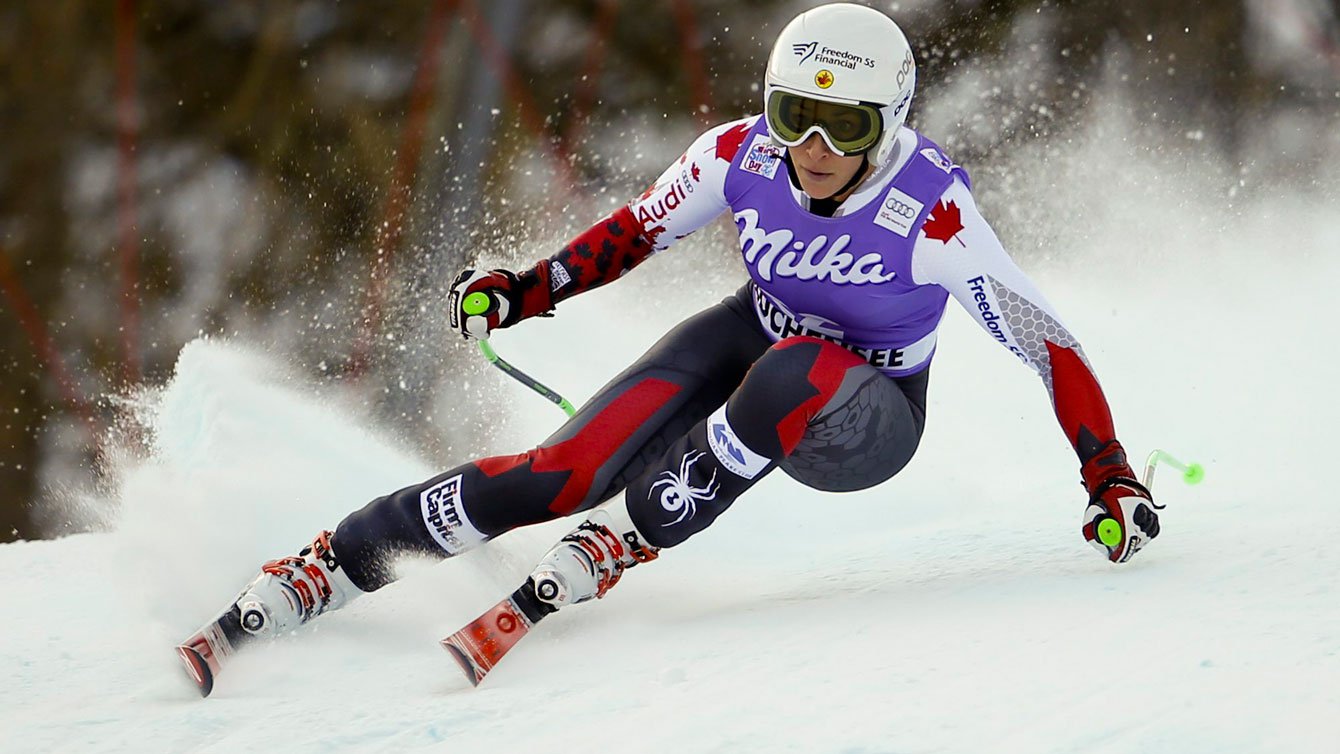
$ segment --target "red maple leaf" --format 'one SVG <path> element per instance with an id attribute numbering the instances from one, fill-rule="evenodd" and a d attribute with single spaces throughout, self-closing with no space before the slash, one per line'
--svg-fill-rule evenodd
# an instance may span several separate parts
<path id="1" fill-rule="evenodd" d="M 717 137 L 715 148 L 716 157 L 729 162 L 733 160 L 750 129 L 750 124 L 746 122 L 730 128 Z"/>
<path id="2" fill-rule="evenodd" d="M 691 167 L 691 175 L 694 182 L 700 182 L 700 170 L 695 161 Z"/>
<path id="3" fill-rule="evenodd" d="M 941 199 L 936 205 L 923 225 L 923 231 L 928 238 L 938 240 L 947 245 L 951 239 L 958 240 L 961 246 L 966 246 L 961 240 L 956 238 L 957 233 L 963 230 L 960 210 L 954 202 L 950 201 L 947 206 Z"/>

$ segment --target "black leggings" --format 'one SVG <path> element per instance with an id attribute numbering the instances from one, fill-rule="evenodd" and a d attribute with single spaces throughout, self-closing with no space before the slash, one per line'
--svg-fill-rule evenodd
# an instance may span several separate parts
<path id="1" fill-rule="evenodd" d="M 387 561 L 400 551 L 448 556 L 514 528 L 584 511 L 624 491 L 631 519 L 652 546 L 675 546 L 707 526 L 750 486 L 776 466 L 807 486 L 831 492 L 871 488 L 899 472 L 913 456 L 924 427 L 927 371 L 891 380 L 847 349 L 804 335 L 773 344 L 755 319 L 747 285 L 736 294 L 679 324 L 624 372 L 613 379 L 552 436 L 526 454 L 477 460 L 376 500 L 343 519 L 332 541 L 354 584 L 370 592 L 395 578 Z M 471 526 L 459 526 L 462 514 Z"/>

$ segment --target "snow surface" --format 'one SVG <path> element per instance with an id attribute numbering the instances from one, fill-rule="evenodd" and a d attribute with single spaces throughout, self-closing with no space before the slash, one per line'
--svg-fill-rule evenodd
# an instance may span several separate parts
<path id="1" fill-rule="evenodd" d="M 1340 699 L 1339 519 L 1331 477 L 1337 420 L 1334 296 L 1340 234 L 1332 197 L 1269 190 L 1234 206 L 1230 190 L 1176 166 L 1152 178 L 1134 165 L 1062 180 L 1046 242 L 1056 254 L 1025 265 L 1085 345 L 1114 407 L 1120 437 L 1136 457 L 1157 446 L 1206 464 L 1206 484 L 1187 488 L 1166 470 L 1154 487 L 1166 509 L 1162 536 L 1127 566 L 1108 565 L 1078 535 L 1083 499 L 1074 462 L 1038 380 L 951 304 L 931 384 L 928 428 L 917 460 L 896 479 L 872 491 L 841 496 L 807 491 L 780 474 L 767 478 L 709 531 L 631 573 L 606 599 L 550 617 L 475 690 L 436 642 L 509 592 L 572 520 L 515 532 L 451 563 L 407 563 L 401 581 L 284 639 L 239 656 L 204 702 L 186 681 L 170 648 L 218 610 L 267 558 L 289 553 L 366 501 L 466 458 L 425 460 L 287 369 L 282 359 L 237 342 L 197 341 L 183 348 L 174 379 L 146 399 L 155 450 L 152 460 L 120 469 L 118 514 L 109 532 L 0 546 L 0 751 L 534 751 L 606 749 L 660 752 L 1330 752 Z M 642 272 L 494 339 L 501 354 L 581 401 L 678 319 L 717 297 L 688 291 L 654 314 L 639 308 L 658 275 Z M 482 365 L 475 374 L 516 407 L 487 452 L 515 451 L 547 435 L 562 415 Z M 606 334 L 607 347 L 575 355 L 568 344 L 587 328 Z"/>

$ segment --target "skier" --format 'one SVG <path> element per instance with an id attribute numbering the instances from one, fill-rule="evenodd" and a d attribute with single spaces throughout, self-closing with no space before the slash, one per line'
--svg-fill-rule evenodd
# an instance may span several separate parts
<path id="1" fill-rule="evenodd" d="M 736 294 L 684 321 L 600 391 L 552 437 L 520 455 L 479 459 L 367 503 L 295 556 L 269 562 L 224 616 L 253 637 L 283 633 L 393 580 L 392 558 L 405 552 L 450 558 L 515 528 L 589 510 L 588 518 L 547 553 L 523 587 L 525 609 L 538 615 L 604 595 L 626 570 L 705 529 L 751 486 L 777 467 L 814 490 L 853 491 L 878 485 L 898 473 L 913 456 L 924 428 L 928 375 L 947 298 L 952 295 L 987 333 L 1042 377 L 1061 427 L 1078 456 L 1086 500 L 1081 534 L 1112 562 L 1125 562 L 1160 531 L 1150 494 L 1137 480 L 1116 437 L 1106 400 L 1079 344 L 1047 301 L 1011 260 L 973 202 L 968 174 L 925 137 L 904 125 L 917 81 L 914 55 L 901 29 L 880 11 L 838 2 L 804 12 L 782 30 L 767 62 L 763 114 L 708 129 L 646 192 L 579 235 L 559 252 L 522 272 L 464 270 L 455 281 L 449 301 L 450 324 L 471 339 L 551 311 L 564 299 L 616 280 L 649 257 L 729 211 L 735 220 L 749 280 Z M 463 311 L 465 298 L 482 292 L 491 304 L 483 315 Z M 200 655 L 219 648 L 197 637 Z"/>

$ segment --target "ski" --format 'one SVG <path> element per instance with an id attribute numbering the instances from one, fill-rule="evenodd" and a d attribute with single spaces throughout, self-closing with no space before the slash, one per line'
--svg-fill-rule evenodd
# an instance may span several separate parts
<path id="1" fill-rule="evenodd" d="M 230 657 L 255 638 L 241 628 L 240 609 L 236 603 L 219 618 L 207 624 L 175 648 L 178 658 L 182 662 L 189 677 L 196 685 L 202 697 L 208 697 L 213 688 L 214 680 Z"/>
<path id="2" fill-rule="evenodd" d="M 536 597 L 533 582 L 528 579 L 524 585 L 461 629 L 441 640 L 441 644 L 458 664 L 473 686 L 477 686 L 508 652 L 546 615 L 556 610 Z"/>

